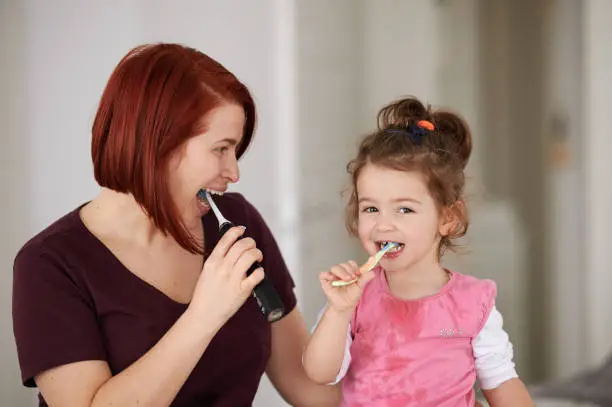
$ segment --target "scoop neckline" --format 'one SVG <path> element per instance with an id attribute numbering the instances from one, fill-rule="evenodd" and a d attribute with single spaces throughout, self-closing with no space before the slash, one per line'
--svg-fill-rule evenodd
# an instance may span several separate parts
<path id="1" fill-rule="evenodd" d="M 186 303 L 178 301 L 170 297 L 158 288 L 138 276 L 134 273 L 124 264 L 120 260 L 87 226 L 81 215 L 81 210 L 91 201 L 89 201 L 82 204 L 73 211 L 73 215 L 80 229 L 86 234 L 89 239 L 93 239 L 97 247 L 102 251 L 104 256 L 110 258 L 112 262 L 116 264 L 123 273 L 128 275 L 128 278 L 148 290 L 153 292 L 156 296 L 161 297 L 175 306 L 182 308 L 186 308 L 190 305 L 191 301 Z M 202 264 L 206 261 L 207 255 L 205 254 L 202 260 Z"/>
<path id="2" fill-rule="evenodd" d="M 455 272 L 446 268 L 443 268 L 450 278 L 436 293 L 419 298 L 413 299 L 405 299 L 395 296 L 391 291 L 386 277 L 385 270 L 381 267 L 379 267 L 378 278 L 380 284 L 385 295 L 398 302 L 409 304 L 417 304 L 436 300 L 448 293 L 455 284 L 458 278 L 458 274 Z"/>

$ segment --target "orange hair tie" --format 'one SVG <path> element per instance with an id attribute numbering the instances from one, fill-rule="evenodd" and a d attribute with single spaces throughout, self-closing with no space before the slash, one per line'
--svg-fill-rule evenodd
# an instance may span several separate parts
<path id="1" fill-rule="evenodd" d="M 435 128 L 433 124 L 429 121 L 425 120 L 419 120 L 421 121 L 417 122 L 417 126 L 426 129 L 430 131 L 433 131 Z"/>

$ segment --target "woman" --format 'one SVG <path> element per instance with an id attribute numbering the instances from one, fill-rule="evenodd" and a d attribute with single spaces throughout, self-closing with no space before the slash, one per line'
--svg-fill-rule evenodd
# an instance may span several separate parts
<path id="1" fill-rule="evenodd" d="M 250 406 L 264 370 L 287 403 L 303 406 L 338 405 L 338 388 L 316 385 L 305 377 L 300 360 L 308 335 L 293 292 L 293 282 L 272 235 L 255 208 L 238 193 L 215 198 L 224 215 L 238 225 L 218 240 L 218 225 L 207 204 L 196 197 L 200 189 L 222 192 L 239 177 L 237 161 L 250 144 L 255 124 L 255 106 L 247 88 L 217 62 L 198 51 L 176 44 L 143 45 L 129 52 L 116 67 L 104 91 L 93 126 L 92 152 L 95 178 L 102 188 L 98 196 L 61 218 L 25 244 L 16 257 L 14 267 L 13 318 L 15 335 L 24 386 L 40 388 L 40 406 Z M 264 318 L 250 292 L 265 274 L 278 292 L 285 305 L 286 317 L 272 324 Z M 246 270 L 257 260 L 264 266 L 247 277 Z"/>

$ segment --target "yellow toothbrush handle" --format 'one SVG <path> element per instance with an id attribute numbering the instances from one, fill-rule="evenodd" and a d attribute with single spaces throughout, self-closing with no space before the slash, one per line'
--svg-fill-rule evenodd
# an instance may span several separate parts
<path id="1" fill-rule="evenodd" d="M 375 256 L 371 256 L 366 263 L 365 263 L 360 267 L 360 271 L 362 274 L 371 270 L 376 264 L 376 258 Z M 331 283 L 332 286 L 337 287 L 347 286 L 356 282 L 360 279 L 358 278 L 348 281 L 340 280 L 336 280 Z"/>
<path id="2" fill-rule="evenodd" d="M 330 284 L 334 287 L 341 287 L 350 285 L 357 282 L 360 279 L 356 278 L 358 279 L 349 280 L 351 281 L 337 280 L 334 281 Z"/>
<path id="3" fill-rule="evenodd" d="M 367 262 L 363 264 L 360 268 L 361 275 L 368 272 L 375 267 L 379 260 L 383 257 L 386 252 L 392 248 L 398 245 L 395 243 L 389 243 L 386 247 L 382 249 L 375 255 L 370 257 Z M 340 287 L 349 285 L 356 282 L 360 279 L 358 278 L 349 281 L 337 280 L 332 282 L 331 285 L 335 287 Z"/>

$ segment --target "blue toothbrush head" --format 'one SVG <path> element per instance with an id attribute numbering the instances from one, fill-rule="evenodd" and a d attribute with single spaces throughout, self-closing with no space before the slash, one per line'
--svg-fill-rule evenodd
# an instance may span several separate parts
<path id="1" fill-rule="evenodd" d="M 210 203 L 209 202 L 206 191 L 204 189 L 200 189 L 197 194 L 197 197 L 203 201 L 205 201 L 206 203 Z"/>

